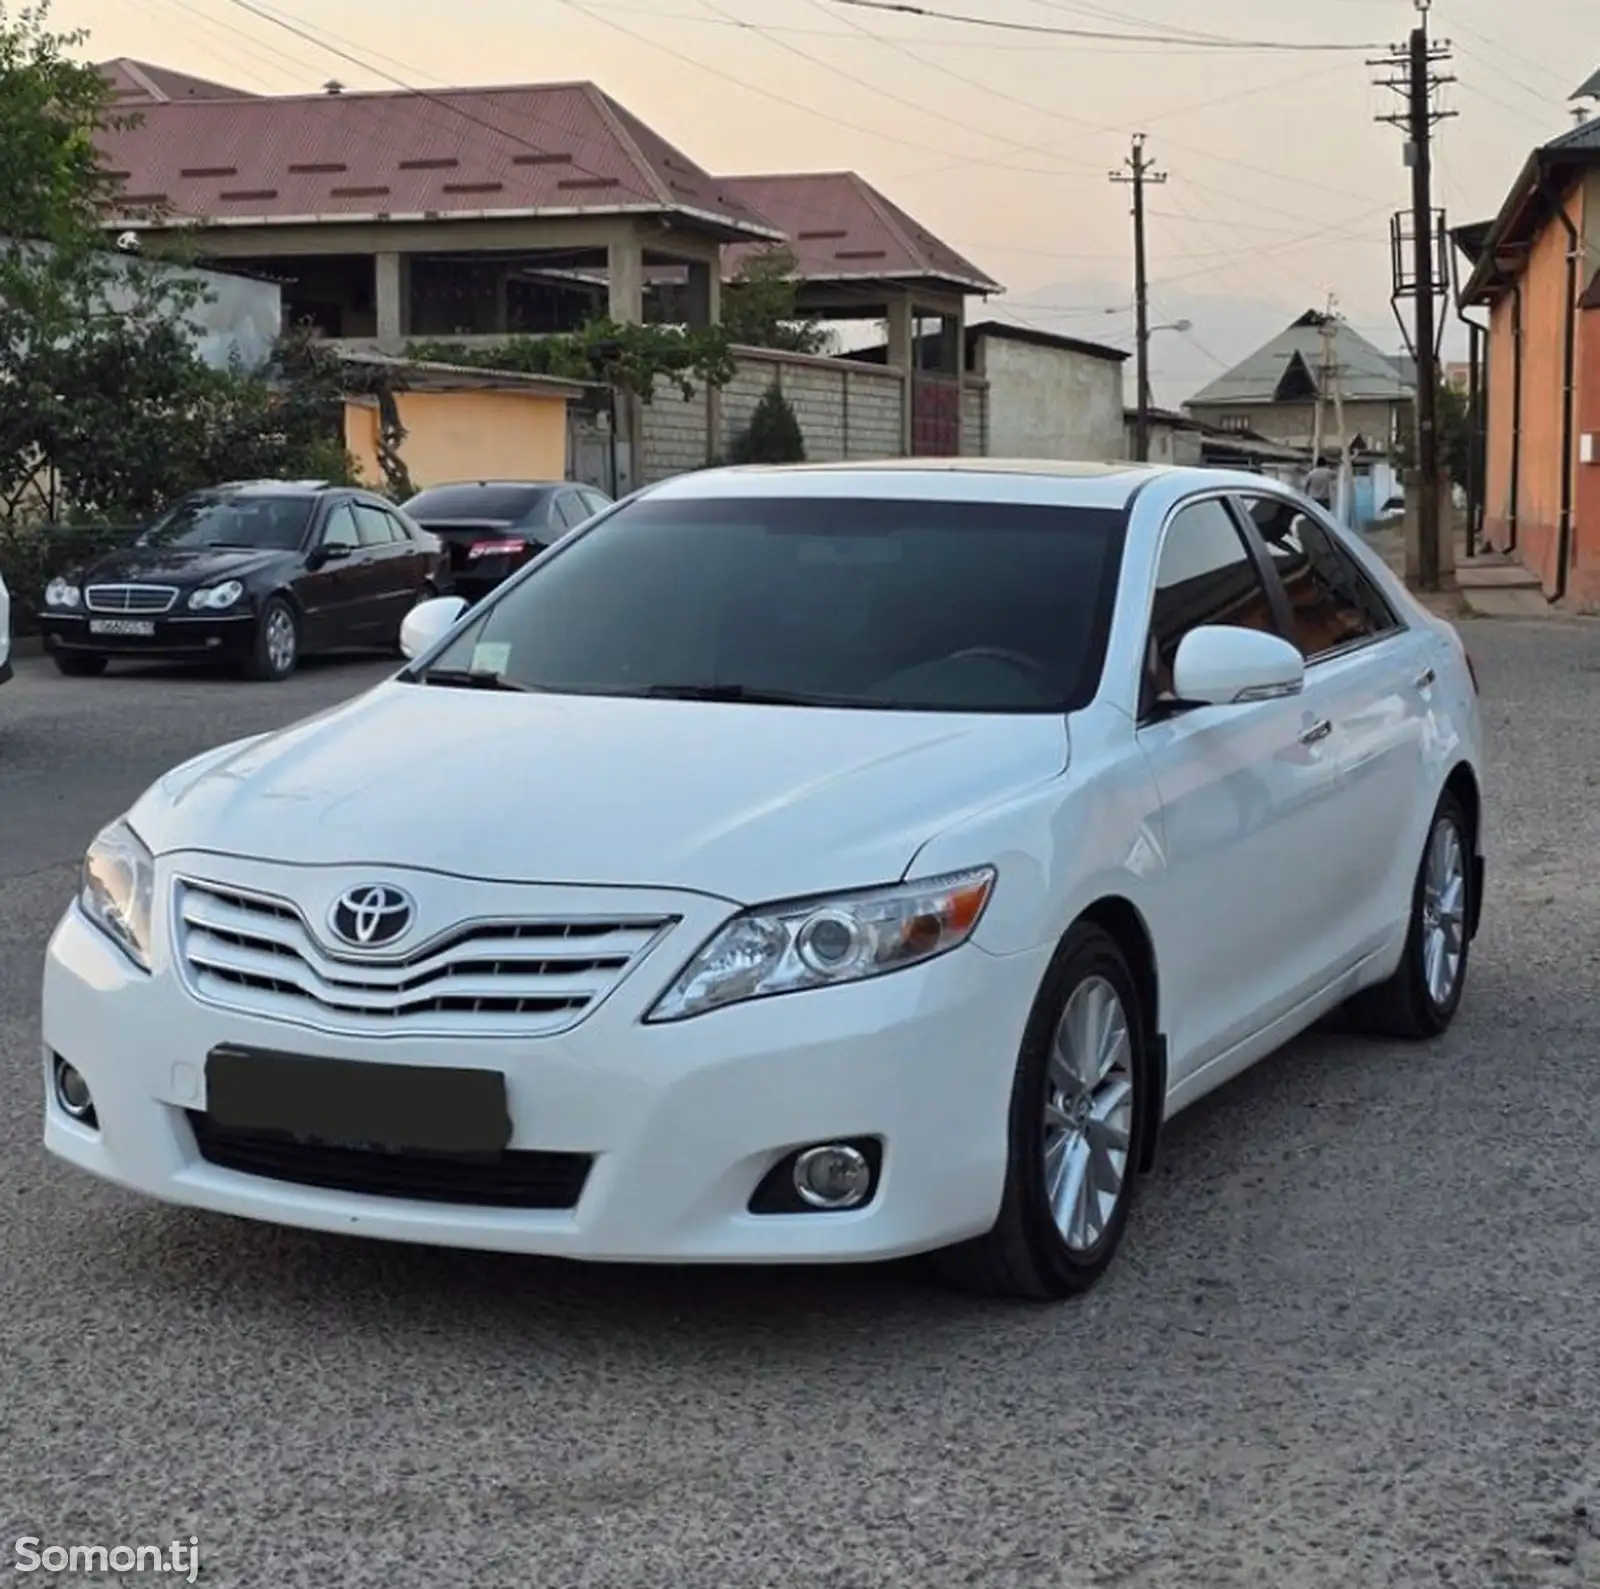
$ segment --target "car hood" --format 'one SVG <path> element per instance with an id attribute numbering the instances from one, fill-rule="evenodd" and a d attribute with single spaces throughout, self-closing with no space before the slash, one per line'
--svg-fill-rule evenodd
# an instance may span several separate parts
<path id="1" fill-rule="evenodd" d="M 293 865 L 415 866 L 486 879 L 694 890 L 745 904 L 896 880 L 926 841 L 963 818 L 1062 773 L 1069 757 L 1065 720 L 1054 716 L 948 715 L 474 692 L 391 682 L 315 718 L 197 759 L 159 781 L 129 816 L 156 854 L 195 849 Z"/>
<path id="2" fill-rule="evenodd" d="M 84 572 L 85 581 L 95 583 L 136 582 L 165 582 L 184 586 L 210 584 L 233 578 L 243 578 L 292 554 L 279 550 L 263 550 L 239 548 L 209 548 L 187 549 L 133 546 L 101 558 Z"/>

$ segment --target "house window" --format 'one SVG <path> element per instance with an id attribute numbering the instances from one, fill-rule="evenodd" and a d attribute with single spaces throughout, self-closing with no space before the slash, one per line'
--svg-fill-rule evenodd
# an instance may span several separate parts
<path id="1" fill-rule="evenodd" d="M 1250 416 L 1245 414 L 1223 414 L 1219 422 L 1218 428 L 1225 432 L 1239 434 L 1248 433 L 1251 429 L 1251 423 Z"/>

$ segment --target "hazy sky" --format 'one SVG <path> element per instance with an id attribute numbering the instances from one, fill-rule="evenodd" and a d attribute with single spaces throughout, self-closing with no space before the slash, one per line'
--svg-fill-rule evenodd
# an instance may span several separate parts
<path id="1" fill-rule="evenodd" d="M 984 312 L 1119 345 L 1132 341 L 1129 193 L 1106 180 L 1140 130 L 1168 184 L 1151 193 L 1150 262 L 1157 320 L 1192 319 L 1193 332 L 1158 334 L 1152 352 L 1158 399 L 1176 402 L 1331 292 L 1350 321 L 1388 350 L 1402 345 L 1389 305 L 1388 214 L 1410 201 L 1400 130 L 1373 121 L 1400 105 L 1366 63 L 1368 53 L 1254 52 L 1104 42 L 984 28 L 810 0 L 373 0 L 55 0 L 56 24 L 89 29 L 92 56 L 135 55 L 262 92 L 313 91 L 333 75 L 352 88 L 592 79 L 714 172 L 855 168 L 1009 289 Z M 1531 147 L 1571 126 L 1570 94 L 1600 63 L 1598 0 L 1435 0 L 1431 27 L 1456 51 L 1441 104 L 1461 114 L 1439 128 L 1437 197 L 1453 224 L 1492 216 Z M 1181 27 L 1240 39 L 1389 46 L 1415 23 L 1412 0 L 1069 0 L 922 0 L 927 8 L 1047 27 L 1166 33 Z"/>

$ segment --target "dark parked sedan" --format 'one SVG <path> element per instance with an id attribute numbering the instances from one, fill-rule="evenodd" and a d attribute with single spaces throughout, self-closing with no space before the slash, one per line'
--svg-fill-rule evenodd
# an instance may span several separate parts
<path id="1" fill-rule="evenodd" d="M 561 481 L 481 481 L 445 484 L 425 489 L 403 505 L 408 517 L 439 538 L 449 555 L 450 592 L 473 604 L 568 532 L 612 505 L 612 499 L 594 487 Z"/>
<path id="2" fill-rule="evenodd" d="M 397 646 L 401 622 L 414 604 L 440 592 L 447 560 L 436 538 L 372 493 L 319 483 L 243 482 L 202 490 L 182 499 L 140 535 L 132 545 L 54 579 L 47 588 L 40 620 L 46 648 L 65 675 L 98 675 L 112 658 L 231 662 L 264 682 L 286 679 L 305 653 Z"/>

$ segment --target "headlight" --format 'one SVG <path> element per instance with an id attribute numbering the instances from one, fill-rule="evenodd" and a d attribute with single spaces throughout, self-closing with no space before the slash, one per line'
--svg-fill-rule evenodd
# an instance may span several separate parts
<path id="1" fill-rule="evenodd" d="M 73 609 L 81 604 L 81 592 L 76 585 L 65 579 L 58 577 L 51 580 L 45 591 L 45 601 L 47 606 L 51 607 Z"/>
<path id="2" fill-rule="evenodd" d="M 237 580 L 231 580 L 214 587 L 195 591 L 189 598 L 188 606 L 192 610 L 222 610 L 237 604 L 244 592 L 243 584 Z"/>
<path id="3" fill-rule="evenodd" d="M 759 908 L 736 917 L 702 948 L 646 1018 L 653 1022 L 678 1020 L 741 1001 L 867 979 L 925 961 L 956 948 L 971 936 L 991 896 L 996 874 L 989 867 L 872 891 Z"/>
<path id="4" fill-rule="evenodd" d="M 83 862 L 78 905 L 88 919 L 116 943 L 141 969 L 149 969 L 150 926 L 154 884 L 154 864 L 149 850 L 125 822 L 119 821 L 104 829 L 90 847 Z"/>

